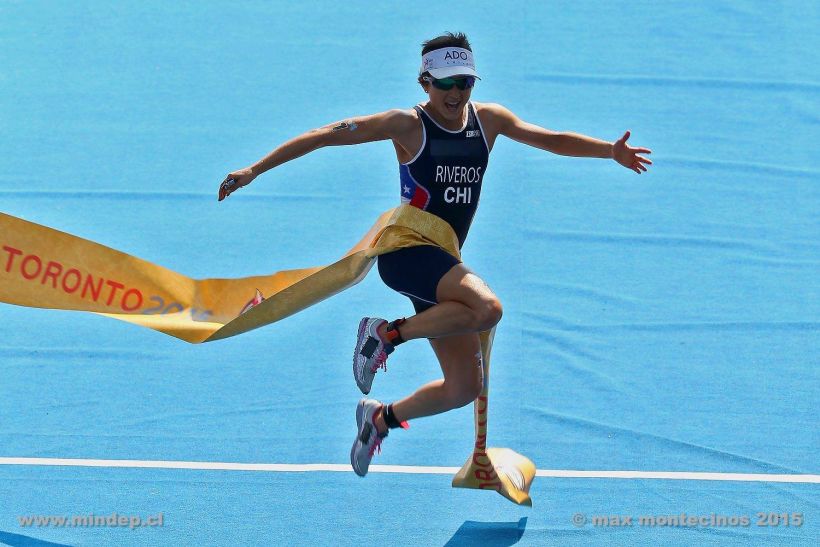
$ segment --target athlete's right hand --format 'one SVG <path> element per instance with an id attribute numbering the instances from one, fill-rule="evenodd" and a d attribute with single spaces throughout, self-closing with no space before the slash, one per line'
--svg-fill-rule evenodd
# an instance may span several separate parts
<path id="1" fill-rule="evenodd" d="M 218 196 L 218 201 L 222 201 L 232 193 L 240 188 L 249 184 L 253 181 L 256 176 L 253 172 L 251 168 L 245 168 L 229 173 L 220 185 Z"/>

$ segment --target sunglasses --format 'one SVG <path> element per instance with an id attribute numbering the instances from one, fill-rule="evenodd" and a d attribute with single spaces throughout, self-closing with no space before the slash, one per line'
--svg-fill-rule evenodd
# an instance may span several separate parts
<path id="1" fill-rule="evenodd" d="M 464 90 L 473 88 L 476 80 L 475 77 L 469 76 L 468 77 L 456 78 L 435 79 L 431 77 L 423 77 L 424 81 L 431 83 L 434 87 L 440 90 L 447 91 L 451 89 L 455 86 L 460 90 Z"/>

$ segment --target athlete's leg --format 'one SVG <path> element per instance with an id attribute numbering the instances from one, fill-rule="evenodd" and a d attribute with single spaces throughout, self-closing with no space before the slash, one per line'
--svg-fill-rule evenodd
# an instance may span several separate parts
<path id="1" fill-rule="evenodd" d="M 483 280 L 473 273 L 464 264 L 460 263 L 451 268 L 439 281 L 436 290 L 438 304 L 414 316 L 408 318 L 400 327 L 401 336 L 405 340 L 420 338 L 439 338 L 468 333 L 474 333 L 490 329 L 500 321 L 503 311 L 500 301 Z M 384 335 L 384 325 L 379 333 Z"/>
<path id="2" fill-rule="evenodd" d="M 444 372 L 444 379 L 431 382 L 421 387 L 413 394 L 393 404 L 393 412 L 399 420 L 408 420 L 440 413 L 467 405 L 475 400 L 481 392 L 483 380 L 480 341 L 477 332 L 429 340 Z M 383 416 L 379 414 L 376 424 L 380 432 L 387 428 L 383 421 Z"/>
<path id="3" fill-rule="evenodd" d="M 363 399 L 357 408 L 358 433 L 351 449 L 351 464 L 358 475 L 364 476 L 374 453 L 388 432 L 385 415 L 398 422 L 440 413 L 469 404 L 481 393 L 483 377 L 479 332 L 494 327 L 501 318 L 502 310 L 499 300 L 481 279 L 459 263 L 448 270 L 436 283 L 436 299 L 439 303 L 409 318 L 401 325 L 399 332 L 404 340 L 428 337 L 444 374 L 444 379 L 431 382 L 420 388 L 412 395 L 385 407 L 379 401 Z M 384 323 L 374 335 L 385 339 Z M 354 376 L 356 370 L 354 357 Z"/>

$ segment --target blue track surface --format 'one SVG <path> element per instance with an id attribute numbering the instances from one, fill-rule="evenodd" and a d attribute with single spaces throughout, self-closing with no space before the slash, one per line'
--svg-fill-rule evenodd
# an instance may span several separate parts
<path id="1" fill-rule="evenodd" d="M 421 41 L 447 29 L 469 33 L 482 79 L 472 95 L 476 101 L 499 102 L 532 123 L 613 140 L 631 128 L 633 145 L 652 147 L 655 166 L 640 177 L 610 161 L 562 158 L 500 138 L 491 157 L 479 211 L 464 250 L 465 262 L 485 278 L 506 306 L 493 349 L 489 444 L 510 447 L 530 457 L 540 469 L 818 474 L 820 446 L 820 169 L 817 164 L 820 135 L 820 3 L 734 2 L 578 2 L 379 5 L 368 3 L 174 2 L 1 2 L 0 12 L 0 210 L 111 246 L 194 277 L 238 277 L 332 262 L 359 239 L 379 213 L 398 204 L 398 168 L 390 143 L 322 150 L 268 173 L 225 202 L 216 204 L 216 187 L 226 172 L 247 165 L 293 135 L 348 116 L 413 105 L 424 98 L 415 81 Z M 514 506 L 494 493 L 451 489 L 447 475 L 298 473 L 0 466 L 0 543 L 12 545 L 362 545 L 631 545 L 752 544 L 815 545 L 820 543 L 820 484 L 537 478 L 532 486 L 533 509 Z M 347 362 L 361 315 L 397 317 L 413 312 L 407 300 L 385 288 L 374 272 L 358 286 L 281 323 L 221 342 L 197 346 L 90 314 L 0 306 L 0 457 L 27 457 L 279 463 L 346 463 L 355 425 L 356 391 Z M 412 430 L 391 435 L 377 463 L 422 466 L 460 466 L 472 444 L 472 407 L 412 423 Z M 392 401 L 441 374 L 428 345 L 418 341 L 399 348 L 373 395 Z M 752 515 L 748 527 L 575 527 L 574 515 Z M 163 528 L 22 528 L 19 515 L 164 514 Z M 756 513 L 803 513 L 802 527 L 757 527 Z"/>

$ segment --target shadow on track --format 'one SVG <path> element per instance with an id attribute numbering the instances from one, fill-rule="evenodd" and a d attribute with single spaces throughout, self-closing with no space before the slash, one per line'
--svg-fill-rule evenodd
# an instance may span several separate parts
<path id="1" fill-rule="evenodd" d="M 522 537 L 526 528 L 527 518 L 523 517 L 518 522 L 487 522 L 465 521 L 444 547 L 470 546 L 479 545 L 489 547 L 507 547 L 518 543 Z"/>

